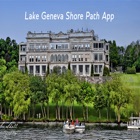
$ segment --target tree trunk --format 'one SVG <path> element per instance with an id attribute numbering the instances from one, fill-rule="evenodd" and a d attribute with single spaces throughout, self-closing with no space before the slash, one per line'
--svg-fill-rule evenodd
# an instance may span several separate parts
<path id="1" fill-rule="evenodd" d="M 32 117 L 35 118 L 35 103 L 33 103 L 33 104 L 32 108 L 33 106 L 32 113 Z"/>
<path id="2" fill-rule="evenodd" d="M 58 109 L 57 107 L 58 107 L 57 103 L 56 102 L 56 110 L 55 108 L 56 112 L 56 121 L 58 118 L 57 114 L 59 113 L 57 113 Z"/>
<path id="3" fill-rule="evenodd" d="M 8 109 L 8 116 L 10 116 L 10 106 Z"/>
<path id="4" fill-rule="evenodd" d="M 101 112 L 99 108 L 99 119 L 101 119 Z"/>
<path id="5" fill-rule="evenodd" d="M 120 122 L 120 107 L 118 107 L 117 118 L 119 124 Z"/>
<path id="6" fill-rule="evenodd" d="M 41 108 L 42 116 L 44 119 L 44 114 L 42 104 L 41 102 Z"/>
<path id="7" fill-rule="evenodd" d="M 46 118 L 46 109 L 47 108 L 43 107 L 44 113 L 44 118 Z"/>
<path id="8" fill-rule="evenodd" d="M 4 104 L 4 114 L 7 114 L 6 104 Z"/>
<path id="9" fill-rule="evenodd" d="M 49 103 L 47 103 L 47 118 L 49 121 Z"/>
<path id="10" fill-rule="evenodd" d="M 72 121 L 72 104 L 70 107 L 70 118 Z"/>
<path id="11" fill-rule="evenodd" d="M 88 122 L 88 105 L 86 108 L 86 119 Z"/>
<path id="12" fill-rule="evenodd" d="M 68 118 L 68 106 L 66 106 L 66 118 Z"/>
<path id="13" fill-rule="evenodd" d="M 60 120 L 61 119 L 60 112 L 60 106 L 58 106 L 58 119 Z"/>
<path id="14" fill-rule="evenodd" d="M 109 120 L 109 109 L 107 107 L 107 120 Z"/>
<path id="15" fill-rule="evenodd" d="M 25 120 L 26 119 L 25 114 L 24 112 L 23 114 L 23 120 Z"/>
<path id="16" fill-rule="evenodd" d="M 83 104 L 83 118 L 85 121 L 85 106 Z"/>
<path id="17" fill-rule="evenodd" d="M 72 106 L 73 110 L 73 118 L 75 118 L 75 114 L 74 107 L 74 101 L 73 104 L 73 108 Z"/>
<path id="18" fill-rule="evenodd" d="M 62 101 L 62 111 L 61 114 L 62 112 L 61 116 L 63 120 L 64 118 L 64 106 Z"/>

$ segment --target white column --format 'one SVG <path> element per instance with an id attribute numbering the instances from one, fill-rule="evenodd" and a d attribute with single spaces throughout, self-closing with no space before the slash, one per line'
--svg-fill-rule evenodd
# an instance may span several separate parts
<path id="1" fill-rule="evenodd" d="M 83 65 L 83 76 L 86 76 L 85 67 L 85 65 Z"/>
<path id="2" fill-rule="evenodd" d="M 79 74 L 79 65 L 76 65 L 77 69 L 76 75 L 77 74 Z"/>

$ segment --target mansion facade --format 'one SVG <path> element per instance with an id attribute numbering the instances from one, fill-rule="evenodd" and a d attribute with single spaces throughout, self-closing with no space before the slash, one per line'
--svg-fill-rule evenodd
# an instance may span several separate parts
<path id="1" fill-rule="evenodd" d="M 101 76 L 103 75 L 103 71 L 104 67 L 105 66 L 109 68 L 109 44 L 104 41 L 98 41 L 98 40 L 95 35 L 93 30 L 89 31 L 75 31 L 71 30 L 66 33 L 61 32 L 57 33 L 48 32 L 46 33 L 36 33 L 28 32 L 26 38 L 27 42 L 23 44 L 23 42 L 19 44 L 19 60 L 18 64 L 19 70 L 24 71 L 25 71 L 25 67 L 26 65 L 29 73 L 30 74 L 44 76 L 49 69 L 50 74 L 53 70 L 54 66 L 59 66 L 61 71 L 61 72 L 65 72 L 68 67 L 69 64 L 71 69 L 75 75 L 84 76 L 91 76 L 91 70 L 93 67 L 94 74 L 97 74 Z"/>

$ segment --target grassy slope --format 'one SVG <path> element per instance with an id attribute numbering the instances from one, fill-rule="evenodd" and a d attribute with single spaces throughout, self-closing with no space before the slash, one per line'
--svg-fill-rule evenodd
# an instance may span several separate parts
<path id="1" fill-rule="evenodd" d="M 124 83 L 125 85 L 126 83 L 126 86 L 130 87 L 133 91 L 135 94 L 140 94 L 140 74 L 122 74 L 122 80 Z"/>

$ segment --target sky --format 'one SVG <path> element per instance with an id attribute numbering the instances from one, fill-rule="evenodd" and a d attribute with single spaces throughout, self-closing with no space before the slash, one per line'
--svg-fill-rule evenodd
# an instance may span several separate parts
<path id="1" fill-rule="evenodd" d="M 94 30 L 95 34 L 98 35 L 99 39 L 116 40 L 117 45 L 126 47 L 125 46 L 129 45 L 133 41 L 140 39 L 140 0 L 0 0 L 0 38 L 7 39 L 5 38 L 9 36 L 11 39 L 15 39 L 18 43 L 26 41 L 26 36 L 28 31 L 35 32 L 42 32 L 44 33 L 48 31 L 56 32 L 57 33 L 61 31 L 66 32 L 71 29 L 78 30 Z M 64 20 L 44 20 L 40 17 L 42 12 L 46 12 L 48 14 L 64 14 Z M 70 11 L 74 14 L 83 14 L 84 18 L 81 20 L 66 20 L 66 12 Z M 100 19 L 96 20 L 86 19 L 86 12 L 90 12 L 92 14 L 99 13 Z M 25 20 L 25 12 L 27 19 L 33 12 L 40 15 L 38 20 Z M 104 12 L 109 15 L 114 15 L 114 19 L 108 22 L 102 18 Z"/>

